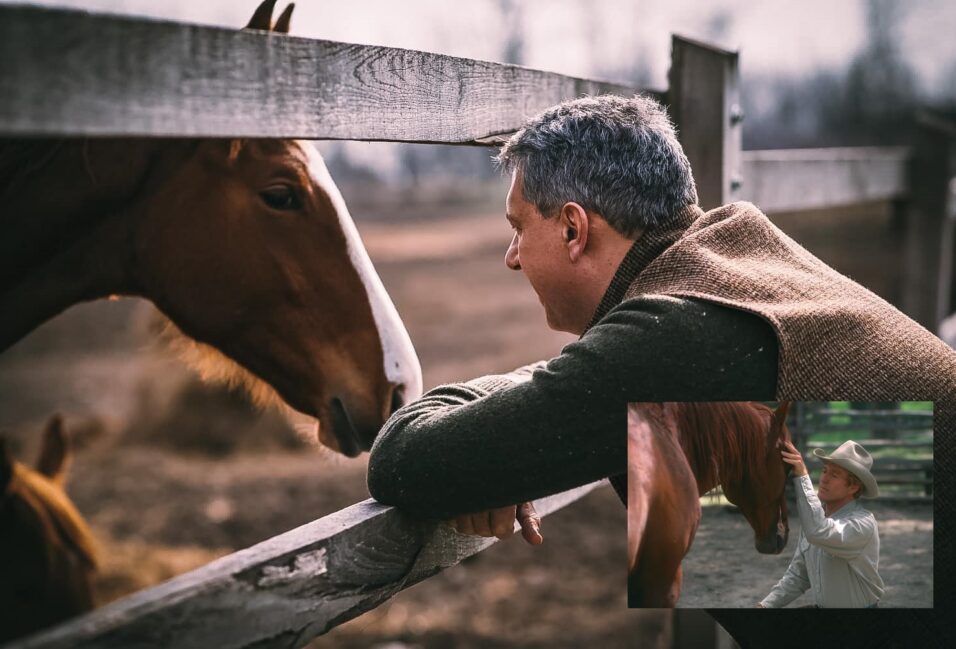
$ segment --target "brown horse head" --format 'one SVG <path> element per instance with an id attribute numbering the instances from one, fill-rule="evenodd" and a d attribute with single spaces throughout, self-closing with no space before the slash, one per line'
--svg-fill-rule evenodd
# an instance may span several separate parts
<path id="1" fill-rule="evenodd" d="M 122 140 L 69 141 L 36 146 L 30 157 L 30 143 L 0 143 L 0 224 L 10 236 L 0 247 L 0 351 L 46 319 L 77 302 L 121 293 L 149 298 L 191 341 L 181 345 L 205 376 L 245 385 L 261 403 L 279 399 L 318 421 L 321 442 L 351 457 L 369 448 L 382 423 L 399 406 L 421 393 L 421 370 L 409 337 L 370 261 L 341 196 L 316 149 L 309 142 L 292 140 Z M 249 28 L 288 31 L 291 6 L 271 25 L 274 0 L 265 0 L 250 21 Z"/>
<path id="2" fill-rule="evenodd" d="M 780 452 L 782 441 L 790 441 L 790 435 L 785 423 L 789 402 L 783 402 L 775 412 L 759 404 L 748 404 L 757 416 L 745 414 L 739 418 L 741 434 L 748 435 L 749 439 L 740 449 L 746 448 L 747 466 L 738 472 L 726 472 L 721 484 L 725 496 L 742 511 L 754 531 L 755 546 L 758 552 L 765 554 L 780 554 L 788 542 L 789 529 L 785 488 L 791 466 L 783 462 Z M 756 430 L 751 422 L 758 422 Z"/>
<path id="3" fill-rule="evenodd" d="M 264 140 L 240 142 L 203 141 L 168 181 L 169 193 L 144 202 L 136 212 L 131 239 L 139 287 L 189 338 L 207 344 L 202 354 L 190 354 L 205 375 L 243 382 L 259 396 L 271 394 L 262 380 L 293 408 L 320 420 L 319 436 L 326 445 L 351 456 L 369 448 L 379 428 L 397 406 L 421 393 L 420 369 L 408 336 L 366 253 L 342 199 L 317 151 L 309 142 Z M 209 348 L 216 348 L 248 371 L 240 371 Z"/>
<path id="4" fill-rule="evenodd" d="M 91 581 L 96 562 L 93 539 L 88 527 L 63 490 L 63 482 L 69 460 L 68 441 L 59 416 L 50 419 L 43 437 L 41 453 L 35 470 L 11 459 L 6 450 L 4 440 L 0 439 L 0 571 L 0 642 L 35 631 L 93 608 Z"/>

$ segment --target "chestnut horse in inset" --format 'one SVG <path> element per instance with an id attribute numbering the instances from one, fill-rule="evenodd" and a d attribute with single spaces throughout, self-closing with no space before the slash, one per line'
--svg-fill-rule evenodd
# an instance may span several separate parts
<path id="1" fill-rule="evenodd" d="M 0 436 L 0 643 L 27 634 L 93 608 L 92 577 L 96 562 L 95 546 L 90 530 L 64 491 L 63 485 L 69 461 L 69 442 L 60 417 L 53 417 L 47 425 L 35 470 L 11 458 L 6 451 L 4 440 Z"/>
<path id="2" fill-rule="evenodd" d="M 789 531 L 784 490 L 791 466 L 782 461 L 778 444 L 791 438 L 784 421 L 790 404 L 784 401 L 776 411 L 755 402 L 689 402 L 685 403 L 633 403 L 628 405 L 628 606 L 661 608 L 676 606 L 680 593 L 682 578 L 681 563 L 692 543 L 701 516 L 700 497 L 720 484 L 726 498 L 741 510 L 754 531 L 757 552 L 777 555 L 785 547 Z"/>
<path id="3" fill-rule="evenodd" d="M 369 448 L 383 422 L 397 407 L 421 393 L 421 371 L 410 339 L 369 259 L 341 196 L 313 144 L 295 140 L 135 139 L 15 140 L 0 140 L 0 351 L 9 347 L 40 324 L 75 303 L 116 295 L 147 297 L 193 342 L 189 344 L 203 374 L 246 385 L 260 403 L 278 399 L 318 420 L 319 438 L 326 446 L 352 457 Z M 265 0 L 247 27 L 284 33 L 289 27 L 290 6 L 272 27 L 271 16 L 275 0 Z"/>

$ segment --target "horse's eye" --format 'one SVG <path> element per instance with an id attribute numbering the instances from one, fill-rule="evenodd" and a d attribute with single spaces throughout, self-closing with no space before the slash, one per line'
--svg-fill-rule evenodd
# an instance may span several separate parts
<path id="1" fill-rule="evenodd" d="M 280 210 L 292 210 L 300 208 L 301 204 L 295 192 L 291 187 L 285 186 L 276 186 L 261 192 L 260 196 L 267 206 L 273 209 Z"/>

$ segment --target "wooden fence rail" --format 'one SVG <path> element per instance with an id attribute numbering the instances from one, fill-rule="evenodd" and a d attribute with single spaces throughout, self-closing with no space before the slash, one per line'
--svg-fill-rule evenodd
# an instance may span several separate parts
<path id="1" fill-rule="evenodd" d="M 811 451 L 818 449 L 828 452 L 837 448 L 850 431 L 862 431 L 865 437 L 852 436 L 874 454 L 873 473 L 881 487 L 880 499 L 913 502 L 932 502 L 935 471 L 933 428 L 933 411 L 913 411 L 882 409 L 876 410 L 857 409 L 841 410 L 828 408 L 803 412 L 802 416 L 795 416 L 791 429 L 795 444 L 803 450 L 806 463 L 811 467 L 819 463 Z M 811 440 L 815 434 L 840 433 L 841 441 Z M 915 451 L 917 457 L 905 456 Z"/>
<path id="2" fill-rule="evenodd" d="M 49 136 L 269 137 L 459 143 L 483 143 L 518 129 L 528 116 L 572 96 L 601 93 L 630 94 L 653 91 L 501 64 L 408 50 L 299 38 L 286 35 L 22 6 L 0 6 L 0 136 Z"/>
<path id="3" fill-rule="evenodd" d="M 398 592 L 493 545 L 497 540 L 460 535 L 442 524 L 411 521 L 397 510 L 369 499 L 123 599 L 47 631 L 9 645 L 5 649 L 158 648 L 197 649 L 255 647 L 299 647 L 336 626 L 375 607 Z M 539 515 L 548 515 L 582 497 L 605 482 L 598 482 L 534 502 Z"/>
<path id="4" fill-rule="evenodd" d="M 909 149 L 905 147 L 857 147 L 843 148 L 743 151 L 741 194 L 767 212 L 800 211 L 872 201 L 890 201 L 905 198 L 908 189 L 907 172 Z"/>

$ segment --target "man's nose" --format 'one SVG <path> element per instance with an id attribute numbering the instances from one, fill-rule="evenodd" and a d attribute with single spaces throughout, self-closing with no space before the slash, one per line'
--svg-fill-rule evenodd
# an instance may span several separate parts
<path id="1" fill-rule="evenodd" d="M 513 237 L 511 242 L 506 252 L 505 258 L 505 262 L 508 267 L 513 270 L 520 270 L 521 267 L 518 255 L 517 232 Z"/>

